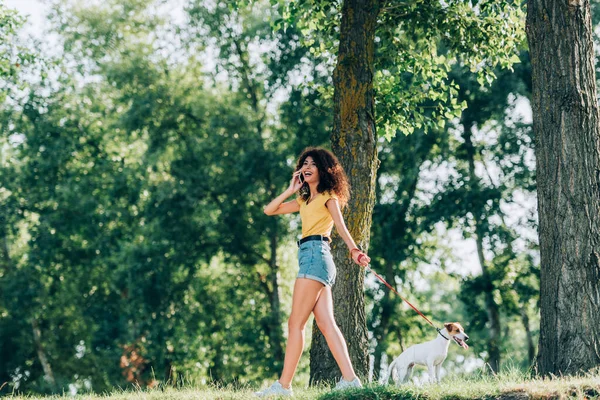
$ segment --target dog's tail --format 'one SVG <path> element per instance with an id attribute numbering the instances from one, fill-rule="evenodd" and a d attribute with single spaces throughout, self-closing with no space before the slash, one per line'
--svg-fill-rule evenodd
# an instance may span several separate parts
<path id="1" fill-rule="evenodd" d="M 395 366 L 397 359 L 396 357 L 390 364 L 388 368 L 387 375 L 384 377 L 383 384 L 388 384 L 389 380 L 389 379 L 391 376 L 393 369 Z"/>

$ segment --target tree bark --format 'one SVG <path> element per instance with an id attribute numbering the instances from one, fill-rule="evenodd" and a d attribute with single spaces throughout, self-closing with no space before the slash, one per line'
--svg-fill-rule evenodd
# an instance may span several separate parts
<path id="1" fill-rule="evenodd" d="M 482 217 L 481 213 L 483 205 L 478 204 L 479 180 L 475 171 L 475 148 L 472 141 L 472 136 L 473 122 L 467 120 L 463 122 L 463 135 L 469 168 L 469 180 L 471 194 L 475 199 L 472 213 L 474 217 L 475 229 L 475 236 L 477 252 L 482 272 L 482 277 L 485 283 L 486 289 L 484 296 L 486 309 L 489 324 L 489 339 L 487 344 L 488 358 L 488 363 L 493 372 L 498 373 L 501 359 L 500 347 L 501 333 L 501 325 L 499 313 L 499 307 L 493 297 L 494 285 L 488 269 L 483 250 L 483 240 L 484 234 L 482 226 Z"/>
<path id="2" fill-rule="evenodd" d="M 533 125 L 536 136 L 536 158 L 541 266 L 540 295 L 540 336 L 537 368 L 539 374 L 571 374 L 587 370 L 600 365 L 600 193 L 600 131 L 594 63 L 591 16 L 589 0 L 529 0 L 526 27 L 531 56 Z"/>
<path id="3" fill-rule="evenodd" d="M 46 354 L 41 338 L 41 332 L 37 318 L 32 318 L 31 322 L 34 341 L 39 360 L 42 366 L 44 373 L 46 379 L 51 386 L 53 390 L 56 390 L 56 383 L 51 366 L 47 358 Z"/>
<path id="4" fill-rule="evenodd" d="M 334 86 L 334 124 L 331 138 L 332 148 L 347 173 L 352 189 L 352 197 L 344 213 L 345 220 L 352 237 L 364 251 L 368 248 L 375 195 L 375 184 L 378 162 L 376 145 L 377 141 L 374 116 L 374 95 L 373 90 L 375 31 L 380 5 L 378 0 L 345 0 L 342 6 L 338 60 L 333 76 Z M 364 271 L 350 260 L 347 247 L 336 234 L 332 246 L 332 252 L 337 268 L 337 281 L 333 288 L 334 312 L 337 323 L 346 340 L 351 360 L 357 375 L 363 378 L 368 377 L 368 344 L 363 286 L 364 282 Z M 324 338 L 314 323 L 312 344 L 310 352 L 310 384 L 339 379 L 341 375 L 339 369 L 328 348 Z"/>

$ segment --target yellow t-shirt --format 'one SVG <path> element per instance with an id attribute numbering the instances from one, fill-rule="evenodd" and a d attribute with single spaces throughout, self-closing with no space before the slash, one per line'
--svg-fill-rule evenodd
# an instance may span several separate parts
<path id="1" fill-rule="evenodd" d="M 312 235 L 319 235 L 330 236 L 334 223 L 331 215 L 325 203 L 330 199 L 338 199 L 336 195 L 327 191 L 326 192 L 320 193 L 311 201 L 307 204 L 303 199 L 299 197 L 296 199 L 300 206 L 300 213 L 302 225 L 302 238 Z"/>

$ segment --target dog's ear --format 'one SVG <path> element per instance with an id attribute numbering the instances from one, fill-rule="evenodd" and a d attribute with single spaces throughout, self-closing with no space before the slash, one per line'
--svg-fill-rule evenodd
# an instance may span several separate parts
<path id="1" fill-rule="evenodd" d="M 453 323 L 445 323 L 444 326 L 448 332 L 451 332 L 452 331 L 454 327 Z"/>

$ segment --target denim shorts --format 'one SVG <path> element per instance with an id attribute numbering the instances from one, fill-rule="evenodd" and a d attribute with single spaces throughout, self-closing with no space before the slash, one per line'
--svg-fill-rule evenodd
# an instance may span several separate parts
<path id="1" fill-rule="evenodd" d="M 327 286 L 333 286 L 336 276 L 336 268 L 330 250 L 330 245 L 327 241 L 313 240 L 302 243 L 299 248 L 298 255 L 299 269 L 298 278 L 305 278 L 315 280 L 320 282 Z"/>

